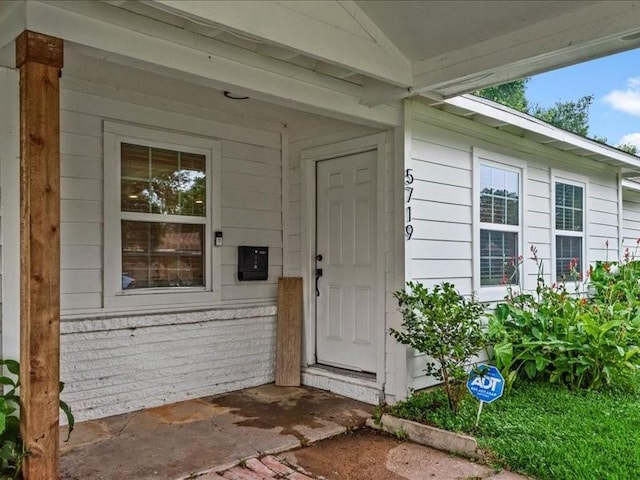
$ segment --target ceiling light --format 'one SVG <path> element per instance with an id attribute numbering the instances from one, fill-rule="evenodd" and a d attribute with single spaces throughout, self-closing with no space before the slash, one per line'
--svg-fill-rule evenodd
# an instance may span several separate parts
<path id="1" fill-rule="evenodd" d="M 235 100 L 244 100 L 249 99 L 249 97 L 236 94 L 233 93 L 229 91 L 224 91 L 223 93 L 225 97 Z"/>

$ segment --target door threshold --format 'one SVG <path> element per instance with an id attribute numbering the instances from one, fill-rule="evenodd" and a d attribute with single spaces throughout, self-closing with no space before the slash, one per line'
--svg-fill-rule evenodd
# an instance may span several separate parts
<path id="1" fill-rule="evenodd" d="M 376 374 L 374 373 L 360 371 L 356 371 L 338 367 L 324 364 L 313 364 L 308 368 L 323 370 L 337 375 L 354 378 L 375 382 L 376 378 Z"/>
<path id="2" fill-rule="evenodd" d="M 329 366 L 315 364 L 302 369 L 302 383 L 307 386 L 313 387 L 328 391 L 372 405 L 378 405 L 384 401 L 383 386 L 377 382 L 375 374 L 351 371 Z"/>

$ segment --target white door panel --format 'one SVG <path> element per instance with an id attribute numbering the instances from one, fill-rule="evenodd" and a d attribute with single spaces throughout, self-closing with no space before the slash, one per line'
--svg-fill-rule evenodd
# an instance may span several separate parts
<path id="1" fill-rule="evenodd" d="M 376 152 L 374 151 L 317 162 L 317 255 L 322 255 L 322 260 L 316 262 L 318 268 L 324 271 L 318 282 L 318 295 L 316 304 L 317 362 L 354 370 L 374 372 L 376 368 L 375 343 L 375 292 L 376 267 L 375 262 L 376 240 L 375 236 L 376 220 L 375 202 L 376 196 Z"/>

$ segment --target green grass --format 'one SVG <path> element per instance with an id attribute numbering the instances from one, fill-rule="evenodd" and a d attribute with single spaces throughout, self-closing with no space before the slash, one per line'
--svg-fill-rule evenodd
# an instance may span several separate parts
<path id="1" fill-rule="evenodd" d="M 441 390 L 434 390 L 417 393 L 407 401 L 389 408 L 392 414 L 450 430 L 473 434 L 480 445 L 494 454 L 498 465 L 536 477 L 541 480 L 631 480 L 640 478 L 640 377 L 636 382 L 625 388 L 609 388 L 598 391 L 571 391 L 557 385 L 521 383 L 515 385 L 511 393 L 491 404 L 484 405 L 479 427 L 475 427 L 478 402 L 470 396 L 466 398 L 460 413 L 454 417 L 448 410 L 446 398 Z"/>

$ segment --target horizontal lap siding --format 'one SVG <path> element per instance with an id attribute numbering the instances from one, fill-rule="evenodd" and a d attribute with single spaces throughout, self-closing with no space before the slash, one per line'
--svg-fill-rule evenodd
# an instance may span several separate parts
<path id="1" fill-rule="evenodd" d="M 431 286 L 446 281 L 454 283 L 460 292 L 467 295 L 472 293 L 472 214 L 472 157 L 470 148 L 464 149 L 457 145 L 440 144 L 437 137 L 425 135 L 415 132 L 412 141 L 411 163 L 412 173 L 414 177 L 412 197 L 410 202 L 413 231 L 413 235 L 410 241 L 411 263 L 410 267 L 411 279 Z"/>
<path id="2" fill-rule="evenodd" d="M 623 248 L 628 248 L 630 253 L 636 257 L 640 254 L 639 244 L 640 234 L 640 192 L 631 191 L 625 190 L 623 195 L 623 227 L 622 231 L 623 243 Z"/>
<path id="3" fill-rule="evenodd" d="M 588 246 L 588 259 L 590 263 L 597 261 L 614 260 L 619 260 L 618 241 L 619 229 L 618 184 L 615 174 L 607 176 L 601 175 L 591 176 L 588 189 L 589 194 L 587 218 Z"/>
<path id="4" fill-rule="evenodd" d="M 82 311 L 101 312 L 103 284 L 103 123 L 105 119 L 165 128 L 190 134 L 209 136 L 221 142 L 221 223 L 224 234 L 224 247 L 218 247 L 221 255 L 221 271 L 212 273 L 221 277 L 223 305 L 251 302 L 276 302 L 277 278 L 281 276 L 283 263 L 280 135 L 217 123 L 70 90 L 63 90 L 61 106 L 61 301 L 63 313 L 61 377 L 66 384 L 63 398 L 69 402 L 79 420 L 90 419 L 270 382 L 274 380 L 275 308 L 268 314 L 226 314 L 219 318 L 192 324 L 172 323 L 175 316 L 167 317 L 166 312 L 155 314 L 151 326 L 123 328 L 128 322 L 126 312 L 94 330 L 95 316 L 82 317 Z M 257 282 L 237 282 L 237 245 L 269 246 L 269 280 Z M 65 322 L 64 313 L 73 314 L 74 320 Z M 176 314 L 183 320 L 189 313 Z M 188 307 L 177 302 L 176 307 Z"/>
<path id="5" fill-rule="evenodd" d="M 470 146 L 446 142 L 436 134 L 430 134 L 422 128 L 413 128 L 410 168 L 414 177 L 412 197 L 410 202 L 413 232 L 408 248 L 411 258 L 409 267 L 410 280 L 417 281 L 430 288 L 445 281 L 453 283 L 461 294 L 468 295 L 473 291 L 472 281 L 473 269 L 472 252 L 473 228 L 472 187 L 473 183 L 472 166 L 472 155 Z M 426 356 L 417 353 L 409 358 L 408 369 L 413 375 L 413 388 L 422 388 L 435 384 L 435 379 L 424 374 Z M 414 122 L 414 127 L 421 127 Z"/>
<path id="6" fill-rule="evenodd" d="M 62 96 L 61 129 L 61 176 L 62 310 L 67 311 L 78 309 L 97 309 L 101 307 L 102 283 L 102 224 L 103 220 L 102 185 L 103 168 L 102 126 L 103 120 L 113 114 L 113 103 L 101 97 L 65 90 Z M 224 241 L 226 246 L 257 245 L 270 247 L 270 275 L 266 282 L 241 283 L 234 275 L 222 274 L 222 300 L 275 300 L 277 279 L 282 273 L 281 150 L 270 146 L 249 144 L 214 136 L 222 141 L 221 177 L 222 226 L 225 236 Z M 150 120 L 150 109 L 118 101 L 121 120 L 141 123 Z M 177 116 L 173 128 L 189 134 L 194 118 Z M 222 265 L 231 265 L 235 258 L 225 248 L 222 258 Z M 205 121 L 198 119 L 199 129 Z M 164 112 L 157 111 L 158 118 Z"/>
<path id="7" fill-rule="evenodd" d="M 530 289 L 535 288 L 538 275 L 538 267 L 532 259 L 532 246 L 537 249 L 537 255 L 542 266 L 546 282 L 551 280 L 551 224 L 552 220 L 551 205 L 550 167 L 544 164 L 530 161 L 527 163 L 525 188 L 526 196 L 526 208 L 524 222 L 527 227 L 522 251 L 525 279 L 525 288 Z"/>
<path id="8" fill-rule="evenodd" d="M 410 256 L 408 280 L 418 281 L 430 287 L 446 281 L 453 283 L 461 293 L 467 295 L 473 293 L 473 203 L 479 201 L 473 195 L 473 148 L 478 147 L 499 154 L 499 161 L 513 159 L 514 166 L 525 165 L 524 192 L 524 230 L 523 247 L 525 288 L 534 290 L 538 272 L 536 264 L 531 260 L 531 247 L 536 246 L 538 258 L 542 263 L 547 283 L 551 280 L 551 265 L 554 242 L 552 236 L 553 208 L 551 204 L 552 172 L 556 171 L 588 178 L 587 223 L 587 262 L 617 258 L 618 210 L 616 171 L 590 162 L 586 169 L 576 167 L 568 161 L 518 153 L 504 146 L 494 145 L 440 128 L 424 122 L 418 114 L 411 123 L 411 163 L 405 166 L 413 169 L 414 189 L 410 205 L 414 234 L 408 245 Z M 625 200 L 625 242 L 634 244 L 640 236 L 640 193 Z M 435 383 L 434 379 L 424 376 L 425 356 L 417 354 L 410 358 L 409 369 L 413 372 L 414 388 L 423 388 Z"/>

